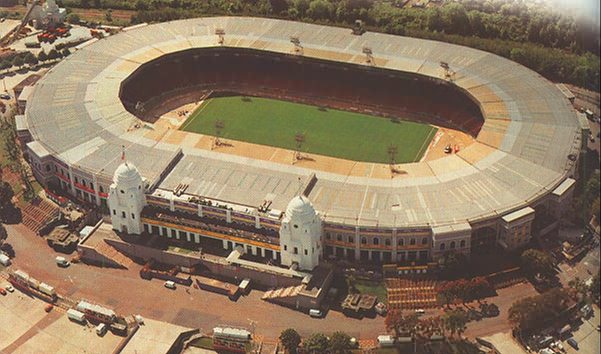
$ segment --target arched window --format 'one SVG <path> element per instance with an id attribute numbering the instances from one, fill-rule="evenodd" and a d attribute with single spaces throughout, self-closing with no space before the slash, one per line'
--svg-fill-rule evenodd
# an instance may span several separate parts
<path id="1" fill-rule="evenodd" d="M 364 237 L 362 237 L 361 240 L 361 244 L 365 244 L 363 245 L 367 244 L 367 239 Z"/>
<path id="2" fill-rule="evenodd" d="M 416 243 L 416 239 L 415 238 L 411 238 L 410 243 L 410 245 L 415 245 Z"/>
<path id="3" fill-rule="evenodd" d="M 440 246 L 440 250 L 442 250 L 440 251 L 445 250 L 445 243 L 441 243 Z"/>
<path id="4" fill-rule="evenodd" d="M 373 246 L 374 245 L 379 245 L 379 238 L 376 237 L 372 239 Z"/>
<path id="5" fill-rule="evenodd" d="M 390 246 L 391 244 L 391 240 L 389 239 L 385 239 L 385 244 L 386 246 Z"/>
<path id="6" fill-rule="evenodd" d="M 427 238 L 423 238 L 422 241 L 422 245 L 424 245 L 428 244 L 428 239 Z"/>
<path id="7" fill-rule="evenodd" d="M 404 246 L 404 239 L 400 238 L 399 240 L 398 238 L 398 246 Z"/>
<path id="8" fill-rule="evenodd" d="M 452 241 L 450 244 L 450 249 L 455 249 L 456 244 L 455 241 Z"/>
<path id="9" fill-rule="evenodd" d="M 461 240 L 460 245 L 461 248 L 464 248 L 466 244 L 465 240 Z"/>

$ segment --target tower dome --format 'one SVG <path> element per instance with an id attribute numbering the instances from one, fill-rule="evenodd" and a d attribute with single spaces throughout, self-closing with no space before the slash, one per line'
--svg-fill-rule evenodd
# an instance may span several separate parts
<path id="1" fill-rule="evenodd" d="M 113 178 L 113 182 L 118 185 L 141 185 L 142 178 L 137 168 L 132 163 L 124 162 L 116 169 Z"/>
<path id="2" fill-rule="evenodd" d="M 311 203 L 308 199 L 301 196 L 295 196 L 289 203 L 286 210 L 286 216 L 290 218 L 295 218 L 299 217 L 304 218 L 312 218 L 316 213 L 314 208 Z"/>

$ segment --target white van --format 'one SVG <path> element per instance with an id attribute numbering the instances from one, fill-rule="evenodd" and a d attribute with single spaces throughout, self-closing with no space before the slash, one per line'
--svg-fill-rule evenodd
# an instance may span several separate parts
<path id="1" fill-rule="evenodd" d="M 101 337 L 105 335 L 107 331 L 107 328 L 106 324 L 102 323 L 101 323 L 96 326 L 96 334 Z"/>
<path id="2" fill-rule="evenodd" d="M 165 287 L 169 289 L 176 289 L 176 285 L 175 282 L 171 281 L 166 281 L 164 284 Z"/>
<path id="3" fill-rule="evenodd" d="M 56 264 L 60 267 L 68 267 L 70 264 L 70 262 L 66 259 L 64 257 L 58 256 L 54 259 L 56 260 Z"/>
<path id="4" fill-rule="evenodd" d="M 318 309 L 310 309 L 309 311 L 309 315 L 312 317 L 317 318 L 321 318 L 323 315 L 322 311 Z"/>

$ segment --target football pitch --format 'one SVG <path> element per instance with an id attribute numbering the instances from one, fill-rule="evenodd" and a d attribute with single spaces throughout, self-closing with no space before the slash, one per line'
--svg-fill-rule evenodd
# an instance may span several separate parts
<path id="1" fill-rule="evenodd" d="M 216 136 L 216 121 L 222 121 L 221 138 L 296 150 L 295 136 L 299 133 L 304 134 L 304 141 L 300 151 L 357 161 L 384 163 L 390 163 L 389 147 L 393 145 L 397 147 L 396 163 L 414 162 L 419 160 L 425 152 L 437 129 L 430 125 L 404 121 L 394 122 L 389 119 L 351 112 L 321 108 L 314 106 L 278 100 L 253 97 L 232 96 L 226 97 L 211 98 L 202 103 L 181 126 L 180 130 Z"/>

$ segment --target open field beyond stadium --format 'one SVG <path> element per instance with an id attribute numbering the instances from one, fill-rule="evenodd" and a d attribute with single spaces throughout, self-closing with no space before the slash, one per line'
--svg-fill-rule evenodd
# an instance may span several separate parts
<path id="1" fill-rule="evenodd" d="M 396 163 L 419 161 L 437 131 L 435 127 L 429 125 L 405 121 L 393 122 L 391 120 L 357 113 L 321 108 L 313 106 L 278 100 L 253 97 L 232 96 L 228 97 L 212 98 L 204 102 L 184 123 L 180 130 L 216 136 L 215 122 L 219 120 L 223 122 L 221 137 L 229 139 L 296 150 L 295 134 L 303 132 L 305 139 L 301 149 L 304 152 L 358 161 L 390 163 L 388 150 L 391 145 L 397 146 Z"/>

